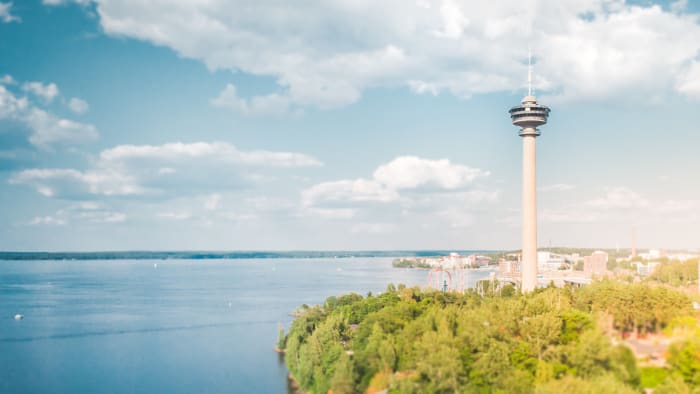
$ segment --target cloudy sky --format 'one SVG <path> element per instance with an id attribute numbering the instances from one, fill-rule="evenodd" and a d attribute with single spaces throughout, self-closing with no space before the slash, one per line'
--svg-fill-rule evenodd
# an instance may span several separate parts
<path id="1" fill-rule="evenodd" d="M 0 250 L 250 249 L 482 249 L 519 247 L 521 141 L 506 112 L 526 93 L 528 46 L 533 49 L 535 68 L 534 89 L 540 101 L 553 109 L 538 141 L 539 230 L 541 246 L 629 247 L 633 228 L 640 247 L 700 248 L 700 136 L 696 116 L 700 107 L 700 2 L 694 0 L 665 2 L 606 0 L 505 0 L 488 2 L 467 0 L 342 0 L 322 2 L 191 0 L 0 0 Z"/>

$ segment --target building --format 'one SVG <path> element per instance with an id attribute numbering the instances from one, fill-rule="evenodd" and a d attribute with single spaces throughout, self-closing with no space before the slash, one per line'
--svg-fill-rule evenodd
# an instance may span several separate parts
<path id="1" fill-rule="evenodd" d="M 521 273 L 520 266 L 520 262 L 515 260 L 510 260 L 500 259 L 498 267 L 498 276 L 502 279 L 515 278 L 519 277 Z"/>
<path id="2" fill-rule="evenodd" d="M 662 249 L 649 249 L 647 253 L 642 253 L 638 255 L 641 257 L 645 260 L 653 260 L 662 258 L 666 256 L 666 252 Z"/>
<path id="3" fill-rule="evenodd" d="M 596 251 L 590 256 L 584 256 L 584 275 L 586 278 L 599 277 L 604 276 L 608 274 L 607 266 L 608 260 L 608 254 L 602 251 Z"/>
<path id="4" fill-rule="evenodd" d="M 638 262 L 636 266 L 637 272 L 638 275 L 644 277 L 651 275 L 658 266 L 661 263 L 657 262 L 649 262 L 645 264 L 645 263 Z"/>
<path id="5" fill-rule="evenodd" d="M 539 272 L 550 271 L 555 271 L 560 270 L 562 266 L 566 264 L 565 258 L 563 256 L 546 251 L 539 251 L 537 255 L 538 257 L 537 262 L 538 270 Z"/>

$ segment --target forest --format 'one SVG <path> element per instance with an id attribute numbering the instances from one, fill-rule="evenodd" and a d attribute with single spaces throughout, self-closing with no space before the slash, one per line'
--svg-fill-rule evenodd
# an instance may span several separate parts
<path id="1" fill-rule="evenodd" d="M 285 351 L 285 361 L 291 377 L 302 391 L 313 393 L 375 393 L 386 389 L 390 393 L 594 393 L 598 392 L 636 393 L 653 386 L 656 393 L 689 393 L 700 386 L 700 339 L 695 312 L 687 295 L 666 287 L 647 284 L 604 281 L 580 288 L 544 288 L 524 295 L 512 288 L 479 294 L 471 290 L 465 293 L 435 291 L 391 285 L 381 294 L 331 296 L 321 305 L 303 308 L 285 336 L 281 330 L 278 347 Z M 666 368 L 641 367 L 629 348 L 621 343 L 624 337 L 672 330 L 678 334 L 680 327 L 685 334 L 669 348 Z"/>

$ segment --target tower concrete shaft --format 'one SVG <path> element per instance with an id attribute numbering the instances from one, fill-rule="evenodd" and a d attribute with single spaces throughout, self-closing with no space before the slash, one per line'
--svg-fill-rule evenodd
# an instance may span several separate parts
<path id="1" fill-rule="evenodd" d="M 522 292 L 528 292 L 534 290 L 537 286 L 537 277 L 538 273 L 537 266 L 537 216 L 536 193 L 536 135 L 524 135 L 523 140 L 522 205 L 522 261 L 521 265 L 522 279 Z"/>
<path id="2" fill-rule="evenodd" d="M 538 104 L 534 96 L 526 96 L 522 101 L 521 105 L 514 107 L 509 111 L 514 125 L 521 127 L 519 134 L 523 139 L 523 154 L 522 205 L 522 231 L 521 288 L 523 292 L 528 292 L 537 288 L 537 213 L 536 190 L 536 138 L 540 133 L 537 127 L 546 124 L 550 110 L 547 106 Z"/>

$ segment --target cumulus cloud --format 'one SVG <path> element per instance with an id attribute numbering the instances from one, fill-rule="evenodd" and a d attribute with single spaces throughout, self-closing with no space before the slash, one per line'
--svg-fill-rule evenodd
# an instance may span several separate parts
<path id="1" fill-rule="evenodd" d="M 686 10 L 688 4 L 688 0 L 677 0 L 670 3 L 670 7 L 673 12 L 682 12 Z"/>
<path id="2" fill-rule="evenodd" d="M 411 156 L 401 156 L 377 168 L 373 175 L 373 179 L 391 189 L 412 189 L 423 186 L 430 185 L 443 189 L 453 190 L 464 187 L 472 183 L 477 177 L 488 176 L 490 172 L 451 163 L 448 159 L 432 160 Z"/>
<path id="3" fill-rule="evenodd" d="M 87 112 L 89 108 L 89 106 L 87 102 L 79 98 L 73 98 L 69 99 L 68 104 L 69 108 L 74 112 L 80 114 Z"/>
<path id="4" fill-rule="evenodd" d="M 70 144 L 81 143 L 94 140 L 98 138 L 98 131 L 93 125 L 77 122 L 67 119 L 57 117 L 39 108 L 32 108 L 25 114 L 23 118 L 25 122 L 33 131 L 29 138 L 29 142 L 33 145 L 42 148 L 46 148 L 58 144 Z"/>
<path id="5" fill-rule="evenodd" d="M 368 225 L 351 229 L 351 232 L 373 233 L 382 232 L 390 232 L 386 226 L 375 226 L 382 217 L 384 221 L 408 220 L 409 217 L 426 223 L 447 222 L 453 227 L 466 227 L 474 222 L 472 216 L 485 204 L 489 204 L 498 200 L 500 192 L 477 189 L 470 190 L 477 179 L 488 176 L 490 172 L 453 163 L 448 160 L 433 160 L 412 156 L 400 156 L 387 163 L 381 165 L 374 171 L 371 179 L 339 180 L 319 183 L 301 191 L 302 215 L 335 220 L 367 220 Z"/>
<path id="6" fill-rule="evenodd" d="M 95 195 L 110 196 L 169 196 L 169 192 L 190 194 L 208 190 L 231 189 L 241 188 L 265 178 L 257 172 L 269 169 L 320 166 L 320 162 L 314 158 L 300 153 L 263 151 L 241 151 L 231 144 L 220 142 L 198 142 L 194 143 L 169 143 L 161 145 L 121 145 L 102 151 L 93 166 L 87 170 L 65 169 L 29 169 L 13 174 L 10 183 L 29 185 L 45 196 L 72 198 L 88 198 Z M 209 206 L 215 209 L 215 201 L 208 201 Z"/>
<path id="7" fill-rule="evenodd" d="M 678 91 L 692 98 L 700 99 L 700 61 L 693 61 L 678 77 L 676 83 L 676 87 Z"/>
<path id="8" fill-rule="evenodd" d="M 6 74 L 0 78 L 0 84 L 7 85 L 12 85 L 16 84 L 16 82 L 12 76 L 8 74 Z"/>
<path id="9" fill-rule="evenodd" d="M 8 85 L 13 84 L 14 80 L 10 76 L 3 77 L 4 83 L 0 85 L 0 121 L 5 120 L 17 121 L 25 125 L 29 131 L 28 139 L 31 144 L 42 149 L 50 149 L 56 146 L 89 142 L 98 138 L 99 133 L 96 127 L 92 125 L 78 122 L 57 116 L 38 106 L 25 97 L 19 97 L 8 89 Z M 24 90 L 38 96 L 44 101 L 51 101 L 59 94 L 56 85 L 52 83 L 46 85 L 35 82 L 22 85 Z"/>
<path id="10" fill-rule="evenodd" d="M 12 15 L 11 11 L 13 4 L 12 2 L 6 3 L 4 3 L 0 2 L 0 21 L 5 22 L 3 23 L 17 22 L 21 22 L 20 18 L 14 15 Z"/>
<path id="11" fill-rule="evenodd" d="M 22 89 L 26 92 L 28 92 L 49 102 L 59 95 L 59 91 L 57 85 L 54 83 L 44 84 L 41 82 L 27 82 L 22 85 Z"/>
<path id="12" fill-rule="evenodd" d="M 399 191 L 422 188 L 444 190 L 455 190 L 469 186 L 476 178 L 488 176 L 489 172 L 457 164 L 452 164 L 448 159 L 433 160 L 410 156 L 400 156 L 388 163 L 381 165 L 374 171 L 372 179 L 341 180 L 321 183 L 304 190 L 302 194 L 302 200 L 305 206 L 310 206 L 322 203 L 347 202 L 388 202 L 397 201 L 400 197 Z"/>
<path id="13" fill-rule="evenodd" d="M 8 118 L 13 119 L 20 118 L 25 110 L 29 107 L 29 101 L 25 98 L 18 98 L 13 94 L 4 86 L 0 85 L 0 120 Z"/>
<path id="14" fill-rule="evenodd" d="M 171 48 L 182 56 L 202 61 L 211 69 L 233 70 L 276 79 L 279 90 L 268 95 L 242 99 L 233 85 L 227 85 L 213 104 L 245 113 L 285 111 L 294 106 L 337 107 L 355 102 L 366 89 L 381 87 L 408 87 L 417 93 L 437 94 L 447 92 L 462 97 L 488 92 L 511 91 L 523 85 L 528 43 L 537 55 L 535 87 L 561 100 L 647 97 L 652 94 L 675 91 L 692 95 L 697 77 L 690 64 L 697 61 L 700 48 L 700 29 L 696 14 L 688 13 L 683 0 L 669 6 L 629 4 L 621 0 L 550 0 L 535 2 L 516 0 L 480 3 L 477 7 L 469 0 L 369 1 L 294 4 L 284 1 L 255 3 L 236 1 L 223 2 L 121 1 L 94 0 L 102 28 L 107 34 L 134 38 Z M 357 20 L 363 21 L 361 30 L 357 28 Z"/>
<path id="15" fill-rule="evenodd" d="M 236 87 L 232 84 L 227 84 L 223 91 L 215 98 L 211 100 L 211 104 L 217 107 L 229 109 L 247 115 L 283 115 L 290 112 L 291 99 L 287 96 L 273 93 L 268 95 L 256 96 L 248 100 L 242 98 L 237 94 Z"/>

